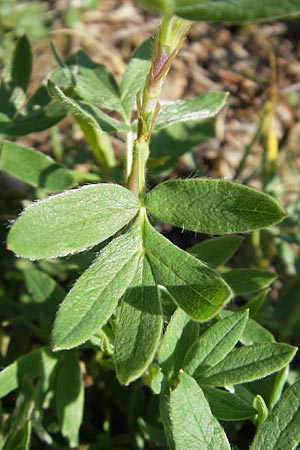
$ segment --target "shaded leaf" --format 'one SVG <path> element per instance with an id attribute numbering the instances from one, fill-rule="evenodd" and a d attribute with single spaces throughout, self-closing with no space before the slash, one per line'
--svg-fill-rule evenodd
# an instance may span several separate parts
<path id="1" fill-rule="evenodd" d="M 252 403 L 246 401 L 245 399 L 234 392 L 234 393 L 208 386 L 202 386 L 202 389 L 209 404 L 213 415 L 220 420 L 233 421 L 238 420 L 238 421 L 253 417 L 258 412 L 252 405 Z"/>
<path id="2" fill-rule="evenodd" d="M 63 119 L 66 115 L 65 110 L 60 104 L 56 103 L 50 103 L 43 107 L 37 106 L 36 110 L 30 110 L 18 115 L 10 120 L 4 121 L 0 120 L 0 133 L 10 136 L 21 136 L 29 134 L 33 132 L 37 132 L 42 131 L 51 127 Z"/>
<path id="3" fill-rule="evenodd" d="M 78 447 L 79 429 L 83 418 L 84 396 L 84 390 L 82 377 L 77 352 L 75 351 L 68 351 L 65 354 L 60 364 L 57 375 L 56 400 L 56 405 L 58 420 L 62 435 L 67 439 L 71 448 Z"/>
<path id="4" fill-rule="evenodd" d="M 18 39 L 13 55 L 12 68 L 11 72 L 12 80 L 12 85 L 15 87 L 19 87 L 26 91 L 30 80 L 32 68 L 32 56 L 30 43 L 26 35 L 24 35 Z"/>
<path id="5" fill-rule="evenodd" d="M 158 290 L 148 262 L 145 258 L 141 264 L 132 284 L 126 293 L 119 310 L 115 341 L 115 352 L 114 354 L 118 379 L 123 384 L 128 384 L 142 375 L 145 371 L 153 359 L 158 346 L 163 324 L 162 314 Z"/>
<path id="6" fill-rule="evenodd" d="M 217 450 L 230 450 L 230 445 L 224 432 L 221 426 L 212 414 L 207 401 L 201 389 L 197 384 L 195 380 L 186 373 L 182 372 L 179 375 L 179 382 L 176 388 L 170 394 L 170 416 L 171 420 L 173 437 L 175 442 L 176 450 Z"/>
<path id="7" fill-rule="evenodd" d="M 75 183 L 71 173 L 65 168 L 54 162 L 54 160 L 40 152 L 33 149 L 5 141 L 0 143 L 0 169 L 19 179 L 36 187 L 40 187 L 52 191 L 61 191 L 73 187 Z"/>
<path id="8" fill-rule="evenodd" d="M 251 269 L 234 269 L 229 271 L 222 274 L 222 276 L 231 288 L 235 294 L 246 294 L 254 292 L 267 287 L 277 278 L 276 274 L 268 271 L 263 270 Z"/>
<path id="9" fill-rule="evenodd" d="M 184 154 L 192 150 L 195 146 L 214 138 L 215 134 L 215 123 L 214 119 L 209 121 L 199 123 L 195 122 L 177 123 L 159 131 L 152 135 L 150 143 L 150 157 L 148 161 L 149 169 L 151 169 L 148 174 L 167 173 L 172 170 L 179 158 Z"/>
<path id="10" fill-rule="evenodd" d="M 217 238 L 207 239 L 199 243 L 188 249 L 189 252 L 201 260 L 212 266 L 217 267 L 227 262 L 236 251 L 239 247 L 243 240 L 243 236 L 223 236 Z"/>
<path id="11" fill-rule="evenodd" d="M 286 389 L 278 403 L 270 413 L 255 436 L 255 437 L 250 448 L 252 450 L 261 450 L 262 448 L 265 450 L 294 450 L 300 442 L 300 429 L 299 425 L 300 421 L 300 379 L 294 385 Z"/>
<path id="12" fill-rule="evenodd" d="M 197 338 L 199 333 L 199 325 L 191 320 L 187 314 L 182 310 L 179 307 L 172 316 L 169 322 L 161 342 L 160 348 L 157 357 L 158 362 L 165 374 L 170 377 L 174 376 L 179 370 L 183 368 L 183 363 L 186 353 Z"/>
<path id="13" fill-rule="evenodd" d="M 49 321 L 52 321 L 54 319 L 57 308 L 65 296 L 65 292 L 56 281 L 44 272 L 35 268 L 31 269 L 24 270 L 24 276 L 27 289 L 31 294 L 35 303 L 37 304 L 39 312 Z"/>
<path id="14" fill-rule="evenodd" d="M 244 344 L 245 345 L 252 345 L 257 343 L 270 342 L 275 342 L 275 339 L 271 332 L 265 328 L 253 319 L 249 319 L 246 326 L 240 339 L 240 342 Z"/>
<path id="15" fill-rule="evenodd" d="M 144 236 L 146 252 L 154 271 L 155 278 L 157 283 L 165 286 L 175 302 L 179 306 L 192 318 L 196 320 L 207 320 L 212 316 L 230 299 L 231 291 L 219 275 L 195 258 L 177 247 L 153 229 L 151 225 L 147 222 L 145 225 L 145 236 Z"/>
<path id="16" fill-rule="evenodd" d="M 23 356 L 0 372 L 0 398 L 5 396 L 17 388 L 21 382 L 23 377 L 25 376 L 29 379 L 41 376 L 52 371 L 58 362 L 58 356 L 53 354 L 49 347 L 42 347 L 24 356 Z"/>
<path id="17" fill-rule="evenodd" d="M 3 450 L 29 450 L 30 446 L 31 428 L 31 423 L 32 422 L 28 421 L 18 430 L 13 434 L 5 444 L 3 447 Z"/>

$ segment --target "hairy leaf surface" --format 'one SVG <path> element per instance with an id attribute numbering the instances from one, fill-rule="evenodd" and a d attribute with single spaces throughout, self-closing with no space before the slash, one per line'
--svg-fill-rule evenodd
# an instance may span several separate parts
<path id="1" fill-rule="evenodd" d="M 147 222 L 145 225 L 145 244 L 146 252 L 154 271 L 155 278 L 157 283 L 165 286 L 175 302 L 179 306 L 192 318 L 196 320 L 207 320 L 212 316 L 230 299 L 231 293 L 230 289 L 218 274 L 195 258 L 177 247 L 153 229 L 151 225 Z"/>
<path id="2" fill-rule="evenodd" d="M 299 425 L 300 421 L 300 379 L 295 384 L 287 389 L 286 390 L 277 404 L 266 419 L 257 433 L 249 450 L 261 450 L 262 448 L 265 450 L 294 450 L 300 442 L 300 429 Z"/>
<path id="3" fill-rule="evenodd" d="M 101 251 L 94 263 L 82 274 L 66 297 L 59 310 L 54 324 L 53 337 L 54 350 L 68 349 L 80 345 L 101 329 L 115 311 L 119 300 L 130 285 L 139 267 L 142 251 L 141 235 L 139 226 L 135 225 L 123 235 L 115 239 Z"/>
<path id="4" fill-rule="evenodd" d="M 230 445 L 224 432 L 221 426 L 212 414 L 203 392 L 194 379 L 182 371 L 179 375 L 179 383 L 175 389 L 170 394 L 170 413 L 173 437 L 175 442 L 176 450 L 217 450 L 230 450 Z"/>
<path id="5" fill-rule="evenodd" d="M 223 386 L 248 382 L 261 378 L 278 371 L 287 365 L 296 353 L 297 348 L 287 344 L 267 343 L 258 344 L 239 348 L 232 351 L 218 364 L 202 373 L 197 379 L 200 384 L 204 384 L 218 386 Z"/>
<path id="6" fill-rule="evenodd" d="M 233 314 L 222 320 L 212 325 L 193 345 L 186 354 L 184 360 L 184 370 L 188 373 L 196 378 L 203 372 L 217 364 L 224 359 L 227 354 L 232 350 L 238 341 L 246 325 L 248 318 L 248 312 Z"/>
<path id="7" fill-rule="evenodd" d="M 172 180 L 158 185 L 147 194 L 145 200 L 145 205 L 149 213 L 158 219 L 189 230 L 211 234 L 217 234 L 243 232 L 248 232 L 257 228 L 265 227 L 280 221 L 286 216 L 285 211 L 278 205 L 274 199 L 267 195 L 245 186 L 228 181 L 222 180 L 198 179 L 187 179 L 185 180 Z"/>
<path id="8" fill-rule="evenodd" d="M 184 100 L 179 100 L 170 104 L 162 105 L 155 123 L 155 130 L 158 130 L 180 122 L 195 121 L 202 121 L 213 118 L 221 109 L 225 104 L 227 98 L 227 94 L 222 92 L 210 92 L 200 96 Z"/>
<path id="9" fill-rule="evenodd" d="M 75 253 L 95 245 L 111 236 L 127 224 L 138 213 L 138 200 L 130 191 L 120 186 L 111 184 L 95 184 L 64 192 L 34 203 L 26 209 L 13 225 L 8 237 L 8 248 L 20 256 L 32 259 L 50 258 Z"/>
<path id="10" fill-rule="evenodd" d="M 115 359 L 118 379 L 122 383 L 126 385 L 142 375 L 152 361 L 158 346 L 163 324 L 162 314 L 158 290 L 149 265 L 148 261 L 144 258 L 140 265 L 138 272 L 132 284 L 126 293 L 120 307 L 118 317 L 118 321 L 115 340 Z"/>

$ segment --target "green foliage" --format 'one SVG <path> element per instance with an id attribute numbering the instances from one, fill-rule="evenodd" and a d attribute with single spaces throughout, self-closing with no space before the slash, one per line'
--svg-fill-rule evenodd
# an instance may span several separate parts
<path id="1" fill-rule="evenodd" d="M 247 187 L 223 180 L 189 179 L 187 180 L 173 180 L 160 184 L 147 194 L 145 201 L 146 209 L 156 218 L 171 223 L 184 229 L 211 234 L 238 233 L 246 232 L 282 221 L 286 214 L 273 199 L 265 194 L 256 191 Z"/>
<path id="2" fill-rule="evenodd" d="M 272 196 L 232 181 L 197 178 L 171 180 L 159 183 L 157 177 L 168 174 L 180 156 L 214 135 L 214 118 L 226 103 L 227 93 L 214 92 L 160 106 L 158 101 L 164 80 L 190 25 L 185 19 L 169 16 L 172 12 L 192 20 L 222 20 L 234 22 L 283 17 L 300 12 L 300 2 L 236 2 L 142 0 L 142 4 L 166 14 L 156 38 L 147 40 L 134 53 L 119 85 L 106 67 L 93 61 L 80 49 L 63 63 L 53 47 L 53 53 L 59 65 L 29 98 L 32 58 L 30 43 L 24 35 L 17 41 L 9 69 L 4 72 L 0 89 L 0 131 L 4 136 L 0 144 L 0 169 L 30 187 L 30 203 L 13 223 L 7 235 L 7 248 L 22 258 L 17 261 L 6 252 L 3 265 L 5 279 L 0 284 L 0 313 L 4 315 L 0 341 L 0 361 L 4 368 L 0 373 L 0 394 L 7 419 L 3 420 L 0 442 L 4 449 L 78 448 L 85 444 L 89 450 L 168 448 L 174 450 L 230 450 L 232 431 L 248 418 L 256 428 L 250 450 L 295 449 L 299 442 L 299 380 L 292 387 L 288 368 L 297 350 L 295 346 L 276 342 L 277 333 L 269 331 L 266 323 L 255 321 L 277 276 L 266 265 L 238 263 L 248 238 L 237 234 L 262 229 L 270 236 L 274 229 L 267 228 L 286 219 L 287 213 Z M 55 150 L 52 157 L 8 139 L 47 129 L 68 115 L 73 117 L 92 151 L 94 160 L 88 175 L 79 173 L 71 156 L 65 159 Z M 160 233 L 161 221 L 188 230 L 209 235 L 228 235 L 206 239 L 184 251 Z M 127 143 L 125 164 L 115 153 L 111 134 L 122 134 Z M 94 392 L 102 392 L 100 406 L 93 401 Z M 151 179 L 146 177 L 146 166 L 152 170 Z M 5 292 L 12 279 L 17 285 Z M 87 179 L 96 183 L 80 186 Z M 116 409 L 111 415 L 109 403 Z M 57 193 L 45 198 L 48 192 Z"/>
<path id="3" fill-rule="evenodd" d="M 234 0 L 217 1 L 213 0 L 158 0 L 154 1 L 146 0 L 138 0 L 138 3 L 152 9 L 153 8 L 163 14 L 170 14 L 174 13 L 186 19 L 192 20 L 228 22 L 233 23 L 248 22 L 260 20 L 274 20 L 280 18 L 295 16 L 300 14 L 300 2 L 297 0 L 287 0 L 276 2 L 269 0 L 265 0 L 263 3 L 258 0 L 240 0 L 238 3 Z"/>
<path id="4" fill-rule="evenodd" d="M 83 250 L 105 240 L 125 226 L 138 212 L 138 201 L 131 193 L 120 186 L 106 184 L 85 186 L 73 191 L 69 191 L 48 198 L 28 207 L 10 231 L 8 239 L 8 247 L 20 256 L 34 259 L 49 258 L 63 256 Z"/>
<path id="5" fill-rule="evenodd" d="M 59 191 L 73 187 L 75 183 L 72 175 L 70 171 L 56 163 L 49 157 L 33 149 L 5 141 L 0 142 L 0 169 L 21 180 L 35 187 L 40 187 L 48 190 L 49 191 Z"/>

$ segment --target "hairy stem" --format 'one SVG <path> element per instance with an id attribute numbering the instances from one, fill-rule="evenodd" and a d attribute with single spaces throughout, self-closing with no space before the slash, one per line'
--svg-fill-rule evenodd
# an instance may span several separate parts
<path id="1" fill-rule="evenodd" d="M 157 34 L 153 46 L 151 66 L 142 95 L 138 94 L 137 100 L 138 120 L 138 126 L 137 137 L 133 146 L 131 170 L 128 179 L 128 188 L 142 199 L 144 197 L 146 185 L 146 177 L 145 173 L 147 160 L 149 156 L 149 145 L 153 127 L 159 110 L 159 99 L 164 82 L 173 60 L 176 56 L 180 49 L 191 24 L 189 21 L 175 17 L 165 17 Z M 126 168 L 128 169 L 129 161 Z"/>

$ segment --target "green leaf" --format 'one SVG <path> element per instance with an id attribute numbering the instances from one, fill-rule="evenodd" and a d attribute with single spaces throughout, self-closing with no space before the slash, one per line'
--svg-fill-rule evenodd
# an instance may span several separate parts
<path id="1" fill-rule="evenodd" d="M 194 344 L 185 355 L 183 368 L 188 373 L 196 378 L 203 372 L 217 364 L 224 359 L 227 354 L 232 350 L 238 341 L 246 325 L 248 318 L 248 312 L 233 314 L 224 319 L 219 321 L 211 326 Z"/>
<path id="2" fill-rule="evenodd" d="M 33 149 L 5 141 L 0 143 L 0 169 L 19 179 L 36 187 L 40 187 L 52 191 L 61 191 L 73 187 L 75 183 L 71 173 L 65 168 L 54 162 L 54 160 L 40 152 Z"/>
<path id="3" fill-rule="evenodd" d="M 172 180 L 158 185 L 147 194 L 145 200 L 145 205 L 149 213 L 156 218 L 188 230 L 210 234 L 215 234 L 247 232 L 257 228 L 265 227 L 280 221 L 286 216 L 285 211 L 278 205 L 274 199 L 267 195 L 245 186 L 228 181 L 222 180 L 198 179 L 188 179 L 184 180 Z"/>
<path id="4" fill-rule="evenodd" d="M 55 314 L 58 306 L 61 302 L 65 296 L 65 292 L 55 280 L 45 273 L 37 269 L 33 268 L 34 269 L 28 269 L 24 271 L 24 276 L 27 289 L 30 293 L 34 301 L 38 307 L 39 312 L 49 321 L 54 320 Z"/>
<path id="5" fill-rule="evenodd" d="M 217 450 L 230 450 L 230 445 L 224 432 L 221 426 L 212 414 L 207 401 L 201 389 L 193 378 L 182 371 L 179 375 L 179 383 L 175 389 L 170 394 L 170 409 L 169 413 L 171 418 L 173 438 L 175 442 L 176 450 Z"/>
<path id="6" fill-rule="evenodd" d="M 231 288 L 235 294 L 247 294 L 263 289 L 267 287 L 274 282 L 277 277 L 274 273 L 267 271 L 263 270 L 251 269 L 234 269 L 229 271 L 221 274 L 222 276 Z"/>
<path id="7" fill-rule="evenodd" d="M 146 253 L 153 268 L 155 278 L 157 283 L 165 286 L 175 302 L 181 308 L 193 319 L 198 320 L 207 320 L 217 312 L 230 298 L 231 292 L 225 282 L 220 278 L 216 272 L 206 266 L 194 257 L 175 246 L 169 241 L 153 229 L 147 221 L 145 227 L 145 243 Z"/>
<path id="8" fill-rule="evenodd" d="M 58 361 L 57 355 L 54 355 L 48 347 L 44 347 L 33 351 L 27 355 L 23 356 L 0 372 L 0 398 L 4 397 L 12 391 L 18 388 L 25 375 L 28 379 L 43 375 L 52 371 L 56 365 Z"/>
<path id="9" fill-rule="evenodd" d="M 174 11 L 174 7 L 175 5 L 174 0 L 137 0 L 137 3 L 149 9 L 153 9 L 158 11 L 162 14 L 165 15 L 172 14 Z"/>
<path id="10" fill-rule="evenodd" d="M 19 87 L 26 91 L 30 80 L 32 68 L 32 56 L 30 43 L 27 37 L 25 36 L 20 37 L 16 45 L 13 56 L 11 75 L 12 75 L 12 85 L 15 87 Z"/>
<path id="11" fill-rule="evenodd" d="M 103 131 L 112 132 L 116 132 L 129 131 L 130 127 L 124 123 L 110 117 L 99 109 L 92 105 L 85 104 L 72 98 L 67 96 L 53 81 L 49 79 L 48 82 L 48 89 L 51 96 L 52 96 L 62 104 L 67 111 L 73 115 L 81 121 L 84 121 L 94 128 L 95 132 L 100 133 L 100 135 Z"/>
<path id="12" fill-rule="evenodd" d="M 53 339 L 54 350 L 59 350 L 71 348 L 80 345 L 101 329 L 115 311 L 119 300 L 130 285 L 139 267 L 142 252 L 141 233 L 139 226 L 135 225 L 128 230 L 125 234 L 113 240 L 109 245 L 105 247 L 92 265 L 82 274 L 66 297 L 59 310 L 54 324 Z"/>
<path id="13" fill-rule="evenodd" d="M 74 90 L 83 100 L 110 110 L 119 112 L 121 115 L 124 112 L 120 97 L 119 88 L 113 76 L 104 65 L 92 61 L 84 51 L 80 50 L 68 60 L 68 65 L 74 62 L 74 66 L 70 67 L 70 71 L 74 73 L 73 78 Z"/>
<path id="14" fill-rule="evenodd" d="M 173 436 L 172 426 L 170 414 L 170 394 L 169 389 L 170 388 L 166 387 L 160 396 L 159 404 L 160 414 L 161 419 L 163 424 L 168 446 L 167 445 L 168 450 L 176 450 L 174 441 Z"/>
<path id="15" fill-rule="evenodd" d="M 262 378 L 274 372 L 278 371 L 288 364 L 296 353 L 297 348 L 287 344 L 267 343 L 256 344 L 256 345 L 238 348 L 230 352 L 221 362 L 202 373 L 196 380 L 201 384 L 219 386 L 225 386 L 247 382 Z"/>
<path id="16" fill-rule="evenodd" d="M 299 425 L 300 421 L 300 379 L 295 384 L 287 389 L 283 394 L 280 400 L 271 412 L 260 428 L 255 437 L 250 448 L 252 450 L 261 450 L 262 448 L 265 450 L 294 450 L 300 442 L 300 429 Z"/>
<path id="17" fill-rule="evenodd" d="M 84 134 L 86 140 L 91 147 L 97 161 L 101 166 L 107 169 L 110 169 L 116 166 L 116 161 L 113 147 L 107 133 L 100 133 L 89 123 L 81 118 L 80 119 L 77 115 L 76 120 Z"/>
<path id="18" fill-rule="evenodd" d="M 243 308 L 248 309 L 249 309 L 249 316 L 254 319 L 264 303 L 271 289 L 269 288 L 260 292 L 250 299 Z"/>
<path id="19" fill-rule="evenodd" d="M 252 417 L 257 414 L 257 410 L 253 407 L 251 403 L 247 402 L 244 398 L 240 396 L 236 393 L 232 393 L 227 391 L 212 387 L 208 386 L 202 386 L 202 389 L 206 398 L 209 403 L 212 412 L 215 417 L 220 420 L 233 421 L 239 421 L 247 419 Z"/>
<path id="20" fill-rule="evenodd" d="M 172 171 L 179 158 L 184 154 L 191 151 L 194 147 L 215 137 L 215 123 L 214 119 L 209 121 L 199 123 L 195 122 L 177 123 L 156 133 L 155 132 L 151 138 L 150 145 L 150 157 L 148 161 L 149 169 L 151 166 L 151 174 L 165 174 Z"/>
<path id="21" fill-rule="evenodd" d="M 189 252 L 204 262 L 215 267 L 222 265 L 228 261 L 236 251 L 239 247 L 243 240 L 243 236 L 223 236 L 217 238 L 207 239 L 199 243 L 188 249 Z"/>
<path id="22" fill-rule="evenodd" d="M 251 345 L 259 343 L 270 342 L 275 342 L 274 336 L 272 335 L 270 331 L 269 331 L 253 319 L 249 319 L 248 322 L 240 339 L 241 340 L 239 341 L 245 345 Z"/>
<path id="23" fill-rule="evenodd" d="M 122 383 L 127 385 L 142 375 L 152 361 L 158 346 L 162 330 L 163 323 L 162 314 L 158 290 L 148 262 L 146 258 L 141 264 L 132 284 L 126 293 L 119 310 L 117 327 L 115 339 L 115 352 L 114 354 L 118 379 Z"/>
<path id="24" fill-rule="evenodd" d="M 79 429 L 83 418 L 84 398 L 84 387 L 77 352 L 75 351 L 67 351 L 59 367 L 57 375 L 56 398 L 56 405 L 58 420 L 62 435 L 67 439 L 71 448 L 77 447 L 79 438 Z"/>
<path id="25" fill-rule="evenodd" d="M 22 428 L 18 429 L 5 444 L 3 448 L 3 450 L 29 450 L 30 446 L 31 428 L 31 422 L 29 421 L 22 426 Z"/>
<path id="26" fill-rule="evenodd" d="M 0 133 L 10 136 L 23 136 L 29 134 L 33 132 L 37 132 L 42 131 L 51 127 L 60 121 L 66 116 L 65 111 L 60 104 L 56 103 L 51 103 L 43 107 L 36 105 L 36 110 L 29 110 L 22 114 L 18 114 L 16 118 L 12 118 L 8 121 L 0 121 Z"/>
<path id="27" fill-rule="evenodd" d="M 221 92 L 210 92 L 203 95 L 184 100 L 179 100 L 170 104 L 162 105 L 155 123 L 155 130 L 158 130 L 180 122 L 195 121 L 203 121 L 215 117 L 220 110 L 225 105 L 228 94 Z"/>
<path id="28" fill-rule="evenodd" d="M 253 421 L 258 429 L 259 429 L 263 422 L 264 422 L 268 415 L 268 408 L 262 396 L 258 395 L 254 398 L 253 402 L 253 406 L 257 409 L 257 415 Z"/>
<path id="29" fill-rule="evenodd" d="M 27 208 L 13 225 L 8 236 L 8 248 L 23 257 L 34 259 L 50 258 L 74 253 L 95 245 L 111 236 L 127 224 L 138 213 L 138 200 L 130 191 L 118 185 L 108 184 L 95 184 L 58 194 L 37 202 Z"/>
<path id="30" fill-rule="evenodd" d="M 242 388 L 246 388 L 249 391 L 255 396 L 260 395 L 264 400 L 269 409 L 271 410 L 277 402 L 281 395 L 287 379 L 289 372 L 289 366 L 285 366 L 283 369 L 264 378 L 260 379 L 244 384 Z M 237 386 L 239 390 L 242 386 Z"/>
<path id="31" fill-rule="evenodd" d="M 152 39 L 147 39 L 134 53 L 127 66 L 123 78 L 121 86 L 121 99 L 126 116 L 127 119 L 129 120 L 136 101 L 136 96 L 143 88 L 145 84 L 145 80 L 149 72 L 151 63 Z"/>
<path id="32" fill-rule="evenodd" d="M 226 22 L 235 23 L 259 21 L 265 20 L 272 21 L 277 19 L 298 16 L 300 13 L 300 0 L 282 0 L 278 1 L 270 0 L 265 0 L 262 2 L 259 0 L 229 0 L 218 1 L 214 0 L 175 0 L 173 12 L 178 15 L 186 19 L 193 20 Z"/>
<path id="33" fill-rule="evenodd" d="M 179 308 L 178 308 L 172 316 L 169 322 L 161 342 L 161 345 L 157 357 L 158 362 L 165 374 L 169 377 L 174 376 L 179 370 L 183 368 L 183 362 L 186 353 L 197 338 L 199 333 L 199 325 L 191 320 L 185 312 Z"/>

